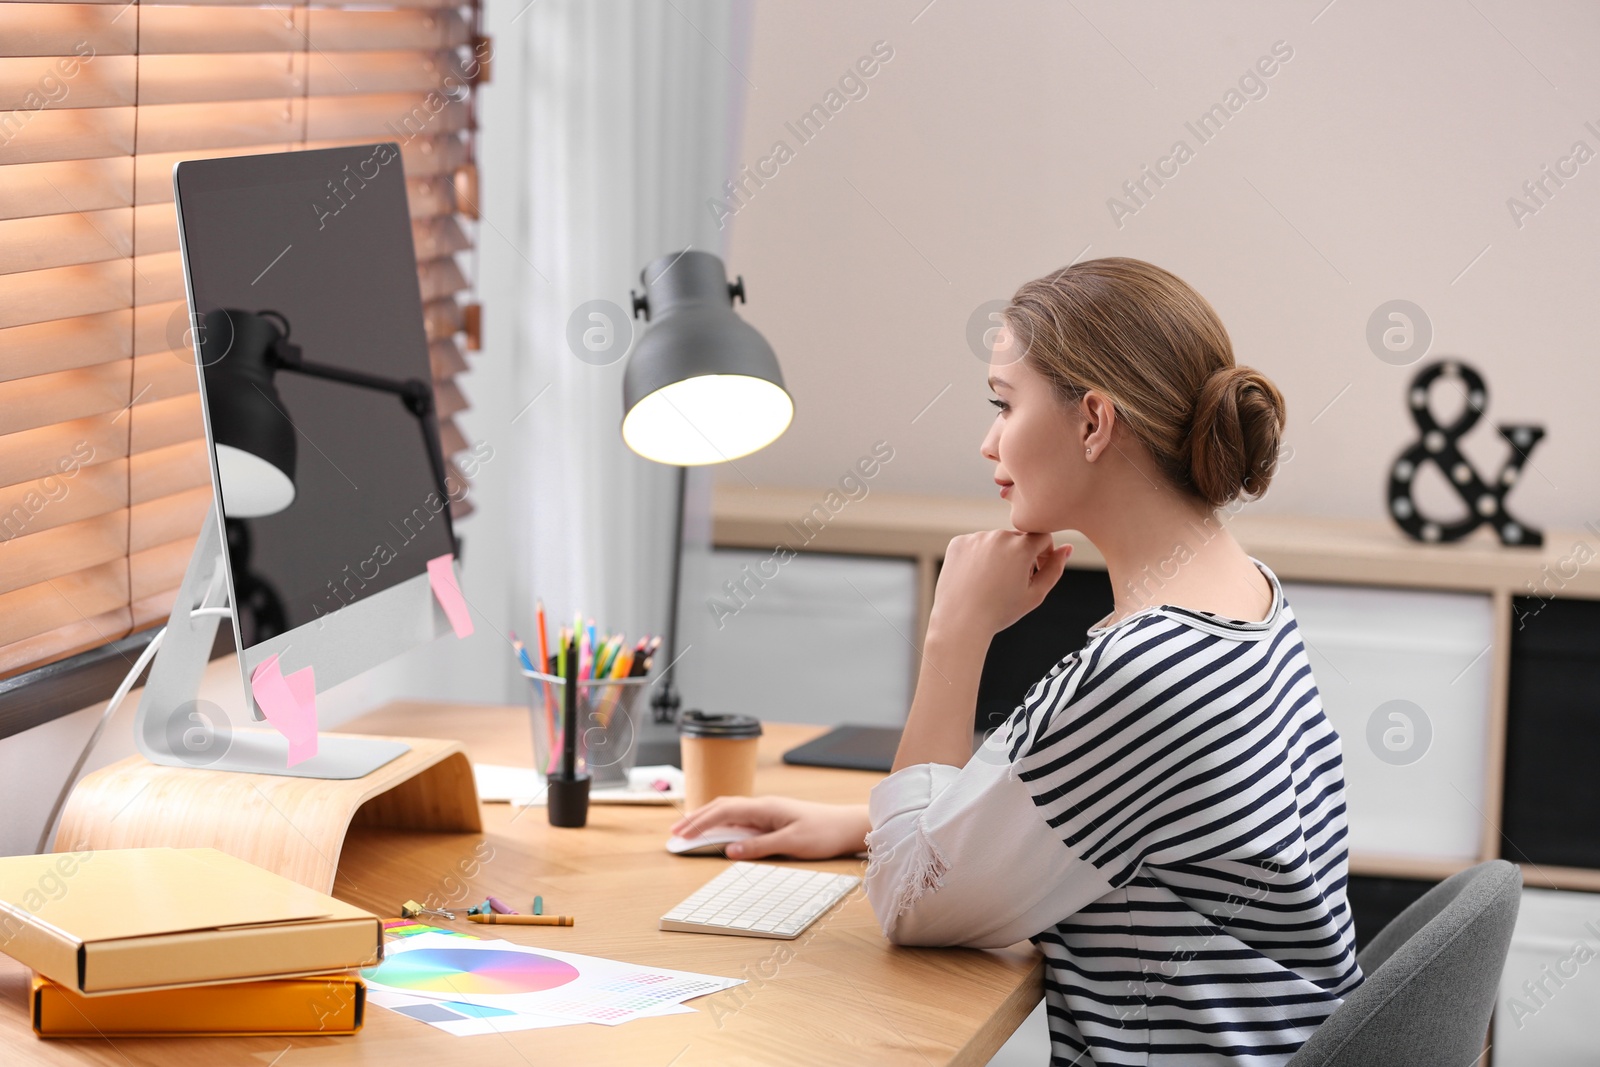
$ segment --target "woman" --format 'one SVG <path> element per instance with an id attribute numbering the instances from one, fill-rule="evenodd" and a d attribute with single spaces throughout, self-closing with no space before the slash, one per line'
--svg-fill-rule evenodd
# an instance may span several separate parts
<path id="1" fill-rule="evenodd" d="M 1021 286 L 1006 310 L 989 366 L 997 418 L 982 444 L 1016 529 L 963 535 L 951 542 L 938 579 L 917 688 L 892 773 L 873 789 L 867 806 L 822 805 L 781 798 L 719 798 L 672 828 L 688 836 L 722 824 L 764 831 L 727 849 L 739 860 L 777 854 L 813 859 L 868 850 L 867 893 L 886 936 L 898 944 L 1000 947 L 1028 938 L 1043 952 L 1054 1064 L 1282 1064 L 1361 981 L 1345 894 L 1347 853 L 1340 740 L 1324 714 L 1293 614 L 1271 569 L 1243 551 L 1215 514 L 1225 504 L 1264 493 L 1276 467 L 1284 420 L 1284 399 L 1264 375 L 1235 365 L 1227 332 L 1209 304 L 1174 274 L 1140 261 L 1113 257 L 1073 265 Z M 1059 577 L 1072 547 L 1053 548 L 1052 530 L 1077 529 L 1102 552 L 1114 592 L 1114 611 L 1087 631 L 1088 643 L 1057 663 L 974 755 L 971 734 L 980 672 L 991 637 L 1037 606 Z"/>

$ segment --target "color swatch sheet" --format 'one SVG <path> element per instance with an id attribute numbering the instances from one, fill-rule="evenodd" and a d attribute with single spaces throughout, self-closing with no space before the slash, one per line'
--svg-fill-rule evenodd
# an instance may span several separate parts
<path id="1" fill-rule="evenodd" d="M 396 1010 L 417 1006 L 409 1002 L 384 1004 L 388 994 L 554 1019 L 553 1026 L 571 1022 L 591 1022 L 612 1025 L 655 1014 L 693 998 L 731 988 L 743 980 L 635 965 L 596 957 L 519 945 L 499 939 L 480 939 L 448 932 L 414 934 L 388 944 L 383 964 L 362 971 L 373 1002 Z M 435 1023 L 441 1019 L 420 1018 Z"/>
<path id="2" fill-rule="evenodd" d="M 385 992 L 373 992 L 369 989 L 367 1003 L 385 1008 L 458 1036 L 471 1036 L 582 1024 L 583 1020 L 532 1014 L 456 1001 L 440 1000 L 414 995 Z M 694 1009 L 681 1004 L 669 1004 L 641 1014 L 647 1015 L 694 1014 Z"/>

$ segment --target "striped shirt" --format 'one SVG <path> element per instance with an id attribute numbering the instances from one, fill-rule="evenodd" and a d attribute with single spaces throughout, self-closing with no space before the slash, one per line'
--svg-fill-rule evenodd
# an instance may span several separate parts
<path id="1" fill-rule="evenodd" d="M 1361 981 L 1346 893 L 1348 855 L 1340 738 L 1325 717 L 1293 614 L 1273 571 L 1251 558 L 1271 583 L 1274 604 L 1264 621 L 1244 621 L 1167 604 L 1089 630 L 1087 645 L 1058 662 L 963 768 L 923 763 L 889 775 L 871 793 L 867 890 L 886 937 L 903 944 L 999 947 L 1030 939 L 1043 954 L 1053 1064 L 1281 1065 Z"/>

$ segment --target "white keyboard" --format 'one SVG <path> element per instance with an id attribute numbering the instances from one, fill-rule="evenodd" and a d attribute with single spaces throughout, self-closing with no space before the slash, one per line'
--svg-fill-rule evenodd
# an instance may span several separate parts
<path id="1" fill-rule="evenodd" d="M 698 932 L 782 939 L 793 939 L 861 882 L 856 876 L 749 862 L 736 862 L 661 918 L 659 928 L 666 931 Z"/>

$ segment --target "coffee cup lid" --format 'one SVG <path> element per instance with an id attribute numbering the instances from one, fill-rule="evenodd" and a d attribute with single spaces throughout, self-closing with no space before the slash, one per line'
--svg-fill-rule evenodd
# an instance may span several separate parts
<path id="1" fill-rule="evenodd" d="M 738 739 L 759 737 L 762 733 L 761 722 L 752 716 L 741 714 L 714 714 L 695 709 L 686 709 L 679 714 L 679 728 L 682 735 L 693 737 Z"/>

